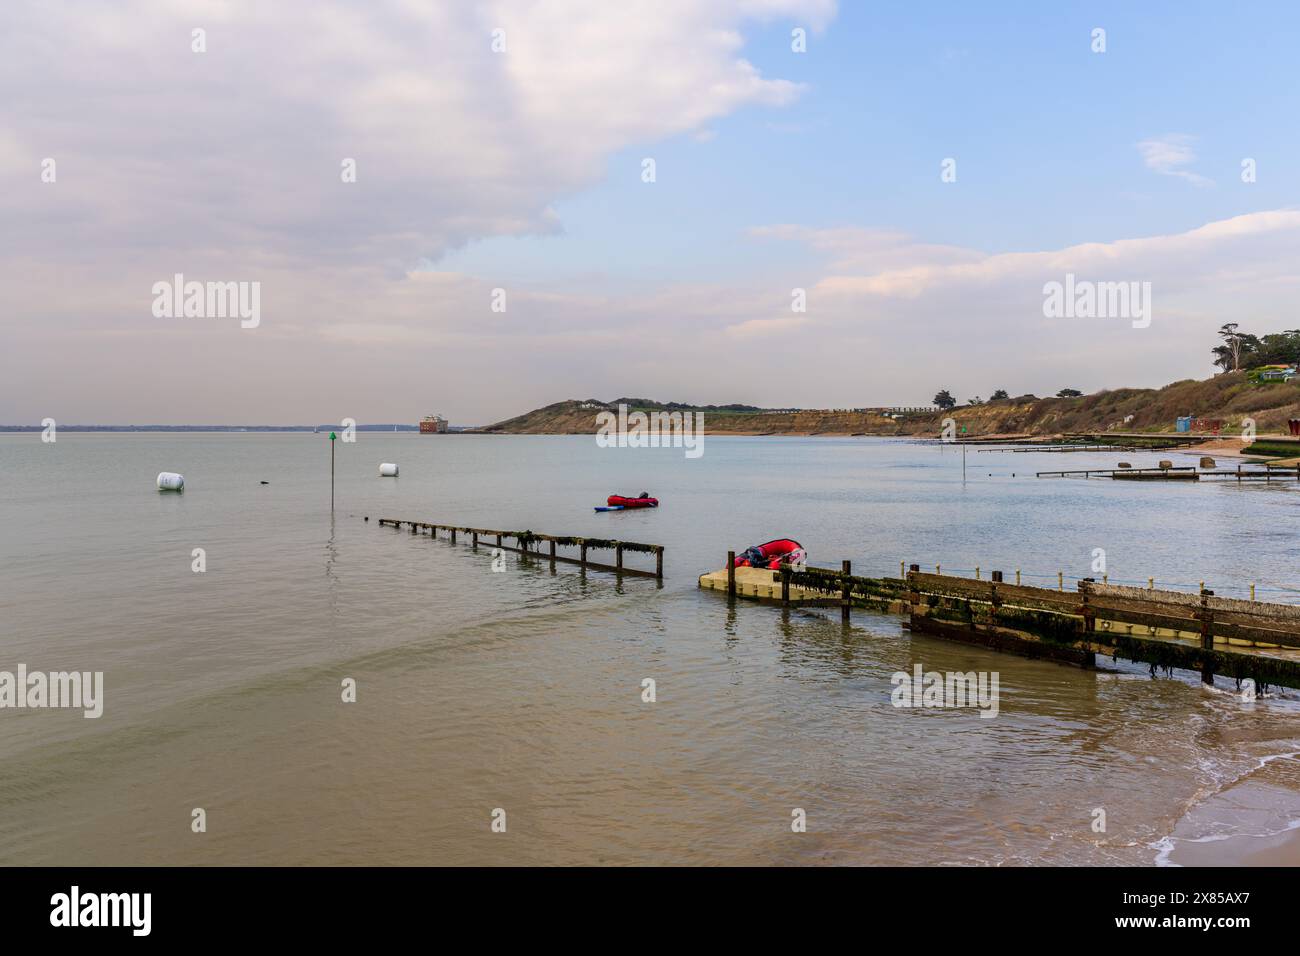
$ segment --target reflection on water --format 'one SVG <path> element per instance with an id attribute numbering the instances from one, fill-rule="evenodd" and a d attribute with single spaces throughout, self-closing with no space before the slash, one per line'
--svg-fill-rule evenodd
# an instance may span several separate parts
<path id="1" fill-rule="evenodd" d="M 697 574 L 720 566 L 726 550 L 793 535 L 825 566 L 850 558 L 859 573 L 897 574 L 899 561 L 1067 577 L 1089 574 L 1094 548 L 1105 549 L 1111 580 L 1206 581 L 1217 590 L 1295 586 L 1295 489 L 1225 485 L 1170 487 L 1025 478 L 1059 457 L 968 453 L 966 482 L 954 449 L 865 440 L 711 438 L 701 460 L 652 449 L 597 449 L 589 438 L 363 435 L 338 451 L 337 506 L 331 518 L 318 435 L 62 435 L 55 446 L 24 436 L 0 436 L 2 500 L 0 668 L 104 670 L 107 702 L 99 721 L 57 711 L 0 711 L 0 863 L 1137 863 L 1217 852 L 1225 833 L 1266 840 L 1300 817 L 1300 785 L 1283 756 L 1300 750 L 1296 705 L 1284 699 L 1245 705 L 1232 694 L 1126 667 L 1095 674 L 907 634 L 897 618 L 856 612 L 846 627 L 835 610 L 761 607 L 695 588 Z M 505 573 L 492 572 L 492 548 L 377 527 L 379 516 L 664 543 L 666 581 L 614 576 L 507 552 Z M 920 663 L 928 670 L 999 672 L 1000 714 L 891 707 L 891 675 Z M 664 502 L 656 511 L 595 514 L 592 504 L 644 485 Z M 186 474 L 185 495 L 158 495 L 152 477 L 165 468 Z M 189 833 L 190 809 L 207 809 L 209 833 Z M 377 461 L 398 461 L 401 478 L 375 479 Z M 508 810 L 508 833 L 490 833 L 493 808 Z M 790 833 L 793 807 L 807 810 L 808 833 Z M 1106 455 L 1070 455 L 1071 467 L 1111 463 Z M 192 548 L 207 550 L 207 572 L 191 572 Z M 340 682 L 357 681 L 357 703 L 342 703 Z M 657 702 L 641 701 L 643 679 L 656 680 Z M 1092 831 L 1095 809 L 1106 809 L 1107 832 Z"/>

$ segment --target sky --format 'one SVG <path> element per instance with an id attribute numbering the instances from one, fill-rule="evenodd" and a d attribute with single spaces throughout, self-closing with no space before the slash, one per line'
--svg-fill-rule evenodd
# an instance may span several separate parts
<path id="1" fill-rule="evenodd" d="M 833 0 L 562 0 L 465 3 L 429 0 L 187 3 L 122 0 L 113 4 L 13 2 L 0 6 L 0 424 L 223 423 L 411 422 L 436 411 L 458 424 L 484 424 L 567 398 L 649 397 L 665 401 L 819 407 L 926 404 L 941 387 L 958 398 L 1155 385 L 1209 374 L 1216 329 L 1230 320 L 1257 334 L 1300 326 L 1300 151 L 1300 6 L 1290 3 L 909 2 L 836 4 Z M 1045 286 L 1066 280 L 1149 289 L 1147 315 L 1047 314 Z M 257 320 L 221 314 L 200 295 L 192 315 L 169 297 L 175 277 L 257 291 Z"/>

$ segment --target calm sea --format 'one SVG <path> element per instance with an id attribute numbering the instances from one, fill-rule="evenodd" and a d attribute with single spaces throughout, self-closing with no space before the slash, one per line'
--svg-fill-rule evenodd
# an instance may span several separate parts
<path id="1" fill-rule="evenodd" d="M 726 551 L 789 535 L 825 566 L 850 558 L 857 573 L 898 574 L 899 562 L 1024 573 L 1027 584 L 1088 576 L 1102 549 L 1110 579 L 1210 587 L 1231 595 L 1256 582 L 1262 597 L 1300 602 L 1300 492 L 1292 487 L 1035 479 L 1034 470 L 1113 465 L 1117 455 L 967 452 L 964 482 L 961 449 L 876 439 L 710 437 L 697 461 L 674 449 L 599 449 L 591 437 L 430 436 L 368 433 L 337 447 L 336 512 L 330 517 L 329 443 L 325 434 L 63 434 L 51 445 L 37 435 L 0 435 L 0 669 L 103 671 L 106 703 L 99 720 L 68 710 L 0 709 L 0 864 L 495 864 L 664 863 L 1145 864 L 1179 859 L 1180 848 L 1272 839 L 1300 819 L 1300 710 L 1293 696 L 1245 704 L 1226 681 L 1207 691 L 1190 675 L 1155 678 L 1133 665 L 1099 674 L 909 635 L 893 617 L 808 610 L 786 613 L 697 590 L 697 575 L 721 566 Z M 378 527 L 380 516 L 665 544 L 664 583 L 506 559 L 494 572 L 492 551 Z M 930 671 L 998 671 L 1001 711 L 895 709 L 890 676 L 918 664 Z M 594 514 L 608 494 L 648 491 L 663 501 L 656 511 Z M 153 481 L 163 469 L 186 475 L 184 494 L 159 494 Z M 399 463 L 399 479 L 377 477 L 383 461 Z M 806 812 L 807 833 L 791 832 L 794 809 Z M 192 832 L 194 809 L 205 811 L 207 832 Z M 206 572 L 192 571 L 194 548 L 205 550 Z M 656 702 L 642 701 L 644 678 L 655 680 Z M 356 681 L 356 703 L 340 699 L 347 678 Z M 506 833 L 492 832 L 493 811 L 504 810 Z"/>

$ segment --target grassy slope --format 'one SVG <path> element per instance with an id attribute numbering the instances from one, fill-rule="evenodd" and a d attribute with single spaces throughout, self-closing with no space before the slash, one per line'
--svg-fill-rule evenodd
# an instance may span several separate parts
<path id="1" fill-rule="evenodd" d="M 1224 419 L 1228 429 L 1238 429 L 1244 416 L 1254 417 L 1259 433 L 1286 432 L 1286 418 L 1300 417 L 1300 382 L 1253 387 L 1242 373 L 1230 373 L 1203 380 L 1183 380 L 1158 389 L 1119 389 L 1076 398 L 997 401 L 978 406 L 963 406 L 946 413 L 913 415 L 897 422 L 872 413 L 807 410 L 784 414 L 705 410 L 706 429 L 711 433 L 937 435 L 942 417 L 950 414 L 969 435 L 1012 434 L 1052 435 L 1067 432 L 1141 431 L 1173 432 L 1177 416 L 1188 415 Z M 581 402 L 572 400 L 556 403 L 492 425 L 484 430 L 503 433 L 580 434 L 596 432 L 596 410 L 580 408 Z M 633 409 L 653 410 L 665 407 L 648 400 L 623 400 Z M 1123 424 L 1129 414 L 1133 420 Z"/>

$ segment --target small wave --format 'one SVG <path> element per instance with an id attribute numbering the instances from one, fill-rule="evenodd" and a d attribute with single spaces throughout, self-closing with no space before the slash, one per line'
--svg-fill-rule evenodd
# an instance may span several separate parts
<path id="1" fill-rule="evenodd" d="M 1148 844 L 1148 848 L 1157 851 L 1153 864 L 1159 867 L 1179 867 L 1183 865 L 1172 861 L 1171 856 L 1179 844 L 1206 844 L 1243 839 L 1254 839 L 1267 840 L 1300 829 L 1300 818 L 1287 821 L 1285 826 L 1262 832 L 1249 832 L 1245 831 L 1213 834 L 1194 838 L 1180 838 L 1169 835 Z"/>
<path id="2" fill-rule="evenodd" d="M 1300 828 L 1300 818 L 1287 820 L 1282 826 L 1257 832 L 1238 830 L 1209 834 L 1197 837 L 1177 837 L 1171 833 L 1149 844 L 1148 848 L 1156 851 L 1155 866 L 1180 866 L 1169 858 L 1179 843 L 1202 844 L 1237 839 L 1269 839 Z M 1300 758 L 1300 750 L 1288 750 L 1256 757 L 1255 767 L 1217 781 L 1213 785 L 1201 788 L 1184 807 L 1179 823 L 1215 797 L 1248 780 L 1276 760 Z M 1215 764 L 1212 768 L 1202 761 L 1202 769 L 1211 772 L 1222 771 L 1222 765 Z"/>

